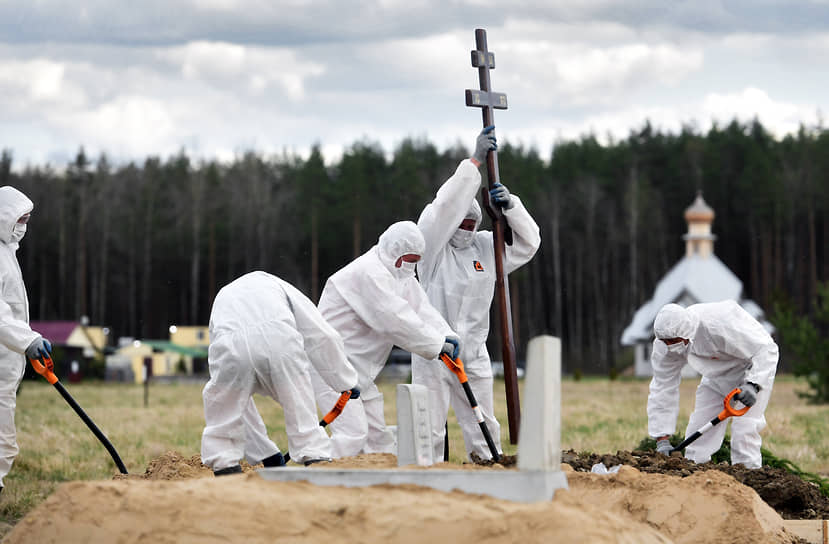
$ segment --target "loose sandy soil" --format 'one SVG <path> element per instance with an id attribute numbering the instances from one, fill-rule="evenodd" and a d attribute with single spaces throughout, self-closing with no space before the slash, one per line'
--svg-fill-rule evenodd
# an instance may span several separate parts
<path id="1" fill-rule="evenodd" d="M 575 471 L 565 464 L 570 490 L 557 492 L 552 503 L 521 504 L 459 492 L 447 493 L 412 485 L 363 488 L 321 487 L 302 482 L 273 482 L 262 479 L 246 466 L 246 474 L 217 478 L 195 457 L 169 452 L 152 461 L 143 475 L 118 476 L 111 481 L 67 482 L 16 526 L 5 543 L 174 543 L 263 542 L 312 543 L 329 541 L 426 543 L 439 542 L 502 543 L 506 542 L 727 543 L 793 543 L 799 541 L 783 529 L 783 519 L 752 490 L 724 472 L 715 470 L 695 472 L 686 477 L 647 473 L 626 465 L 614 476 Z M 314 467 L 327 468 L 396 468 L 394 455 L 364 455 Z M 444 464 L 431 469 L 512 470 L 499 465 L 489 466 Z"/>

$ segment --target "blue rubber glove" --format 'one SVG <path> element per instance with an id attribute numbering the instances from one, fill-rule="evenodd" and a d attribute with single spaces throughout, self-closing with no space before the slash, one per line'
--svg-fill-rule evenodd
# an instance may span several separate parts
<path id="1" fill-rule="evenodd" d="M 47 356 L 51 354 L 52 348 L 50 342 L 43 338 L 38 338 L 29 345 L 25 351 L 25 355 L 30 359 L 39 359 Z"/>
<path id="2" fill-rule="evenodd" d="M 673 449 L 673 447 L 668 439 L 664 439 L 662 440 L 658 440 L 657 443 L 656 451 L 665 455 L 669 455 Z"/>
<path id="3" fill-rule="evenodd" d="M 355 387 L 350 390 L 351 394 L 350 399 L 356 399 L 360 397 L 360 389 L 356 387 Z"/>
<path id="4" fill-rule="evenodd" d="M 480 163 L 484 163 L 486 161 L 487 153 L 491 150 L 497 150 L 497 143 L 494 131 L 494 125 L 490 125 L 482 130 L 478 136 L 476 142 L 475 150 L 471 158 L 474 159 Z"/>
<path id="5" fill-rule="evenodd" d="M 759 389 L 756 384 L 749 382 L 739 385 L 740 393 L 734 396 L 735 399 L 740 401 L 743 405 L 749 407 L 753 406 L 756 402 Z"/>
<path id="6" fill-rule="evenodd" d="M 445 342 L 441 351 L 441 354 L 446 353 L 450 358 L 454 360 L 458 357 L 460 344 L 457 336 L 448 336 L 445 338 Z"/>
<path id="7" fill-rule="evenodd" d="M 505 209 L 510 209 L 514 206 L 514 202 L 512 202 L 510 193 L 506 186 L 500 183 L 496 183 L 490 191 L 490 197 L 496 204 Z"/>

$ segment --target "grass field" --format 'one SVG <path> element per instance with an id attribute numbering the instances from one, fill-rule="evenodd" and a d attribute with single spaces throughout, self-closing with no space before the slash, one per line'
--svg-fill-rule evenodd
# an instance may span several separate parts
<path id="1" fill-rule="evenodd" d="M 18 397 L 17 423 L 20 452 L 10 473 L 5 479 L 5 489 L 0 497 L 0 535 L 5 534 L 14 524 L 52 492 L 61 481 L 108 479 L 118 472 L 106 451 L 53 387 L 41 382 L 26 381 Z M 67 384 L 67 388 L 113 443 L 130 472 L 143 473 L 149 461 L 172 449 L 186 456 L 198 454 L 203 423 L 201 385 L 153 385 L 150 390 L 149 407 L 143 407 L 143 387 L 132 385 Z M 609 381 L 602 379 L 585 379 L 580 381 L 564 380 L 562 384 L 562 448 L 603 453 L 634 449 L 646 433 L 647 419 L 645 409 L 649 382 L 642 380 Z M 769 424 L 764 433 L 764 446 L 779 457 L 790 459 L 804 470 L 829 475 L 829 406 L 808 405 L 796 395 L 807 388 L 805 381 L 785 376 L 778 378 L 766 416 Z M 272 437 L 283 450 L 287 447 L 280 406 L 268 398 L 256 397 L 257 404 Z M 685 380 L 681 388 L 681 403 L 678 429 L 683 430 L 692 409 L 696 380 Z M 496 381 L 496 413 L 502 424 L 502 444 L 506 453 L 515 453 L 515 447 L 509 444 L 502 382 Z M 450 461 L 462 463 L 463 445 L 459 427 L 450 416 Z M 396 417 L 394 384 L 381 384 L 386 400 L 386 421 L 393 425 Z"/>

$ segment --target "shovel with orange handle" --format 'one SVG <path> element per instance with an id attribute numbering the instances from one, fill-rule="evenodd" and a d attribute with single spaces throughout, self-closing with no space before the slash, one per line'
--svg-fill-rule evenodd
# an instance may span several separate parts
<path id="1" fill-rule="evenodd" d="M 350 390 L 343 391 L 332 409 L 320 420 L 319 424 L 321 427 L 325 427 L 336 419 L 343 411 L 348 401 L 352 398 L 359 398 L 359 393 L 353 397 L 353 393 L 354 389 Z M 285 453 L 284 458 L 286 464 L 290 459 L 290 453 Z"/>
<path id="2" fill-rule="evenodd" d="M 108 451 L 119 470 L 123 474 L 128 474 L 127 470 L 114 447 L 104 434 L 100 430 L 63 386 L 54 373 L 54 363 L 50 356 L 47 355 L 38 359 L 28 358 L 35 371 L 46 379 L 49 383 L 53 385 Z"/>
<path id="3" fill-rule="evenodd" d="M 680 451 L 685 448 L 697 439 L 703 434 L 721 422 L 730 417 L 738 417 L 743 415 L 751 408 L 747 406 L 741 409 L 736 409 L 730 404 L 733 397 L 741 392 L 741 389 L 736 388 L 727 394 L 724 400 L 724 408 L 717 416 L 691 435 L 686 437 L 684 441 L 674 448 L 670 452 Z"/>
<path id="4" fill-rule="evenodd" d="M 447 353 L 441 353 L 440 358 L 443 362 L 458 378 L 460 382 L 481 429 L 492 456 L 493 461 L 499 462 L 501 457 L 492 438 L 484 419 L 483 414 L 476 400 L 468 382 L 468 378 L 465 372 L 463 364 L 460 358 L 452 359 Z"/>

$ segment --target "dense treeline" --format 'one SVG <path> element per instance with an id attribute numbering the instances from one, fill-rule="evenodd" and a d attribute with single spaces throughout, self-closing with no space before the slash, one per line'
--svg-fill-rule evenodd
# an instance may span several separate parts
<path id="1" fill-rule="evenodd" d="M 92 323 L 110 325 L 115 336 L 166 337 L 169 324 L 206 324 L 213 296 L 221 286 L 249 270 L 262 269 L 284 277 L 316 300 L 326 277 L 374 244 L 379 234 L 394 220 L 413 219 L 469 151 L 461 146 L 441 152 L 427 141 L 407 140 L 389 154 L 373 141 L 356 141 L 336 165 L 326 166 L 318 148 L 305 160 L 289 154 L 267 157 L 250 151 L 229 164 L 194 162 L 183 152 L 165 160 L 150 156 L 143 163 L 114 167 L 104 155 L 94 159 L 80 151 L 73 163 L 59 172 L 49 166 L 28 166 L 20 172 L 12 171 L 12 151 L 4 151 L 0 163 L 0 184 L 17 186 L 35 202 L 35 210 L 18 257 L 28 286 L 32 319 L 76 319 L 86 314 Z M 715 212 L 716 254 L 744 281 L 745 293 L 769 310 L 774 300 L 784 298 L 805 312 L 810 308 L 819 282 L 829 278 L 829 130 L 807 129 L 778 141 L 759 123 L 734 123 L 702 133 L 689 126 L 677 134 L 658 132 L 648 124 L 622 141 L 601 145 L 593 135 L 557 144 L 549 156 L 505 142 L 510 136 L 502 133 L 499 154 L 502 181 L 524 201 L 542 229 L 542 248 L 532 262 L 510 278 L 519 358 L 529 337 L 546 332 L 563 338 L 568 371 L 609 372 L 626 362 L 618 340 L 637 307 L 649 298 L 657 281 L 683 255 L 684 213 L 699 188 Z M 500 353 L 497 339 L 492 339 L 492 355 Z"/>

